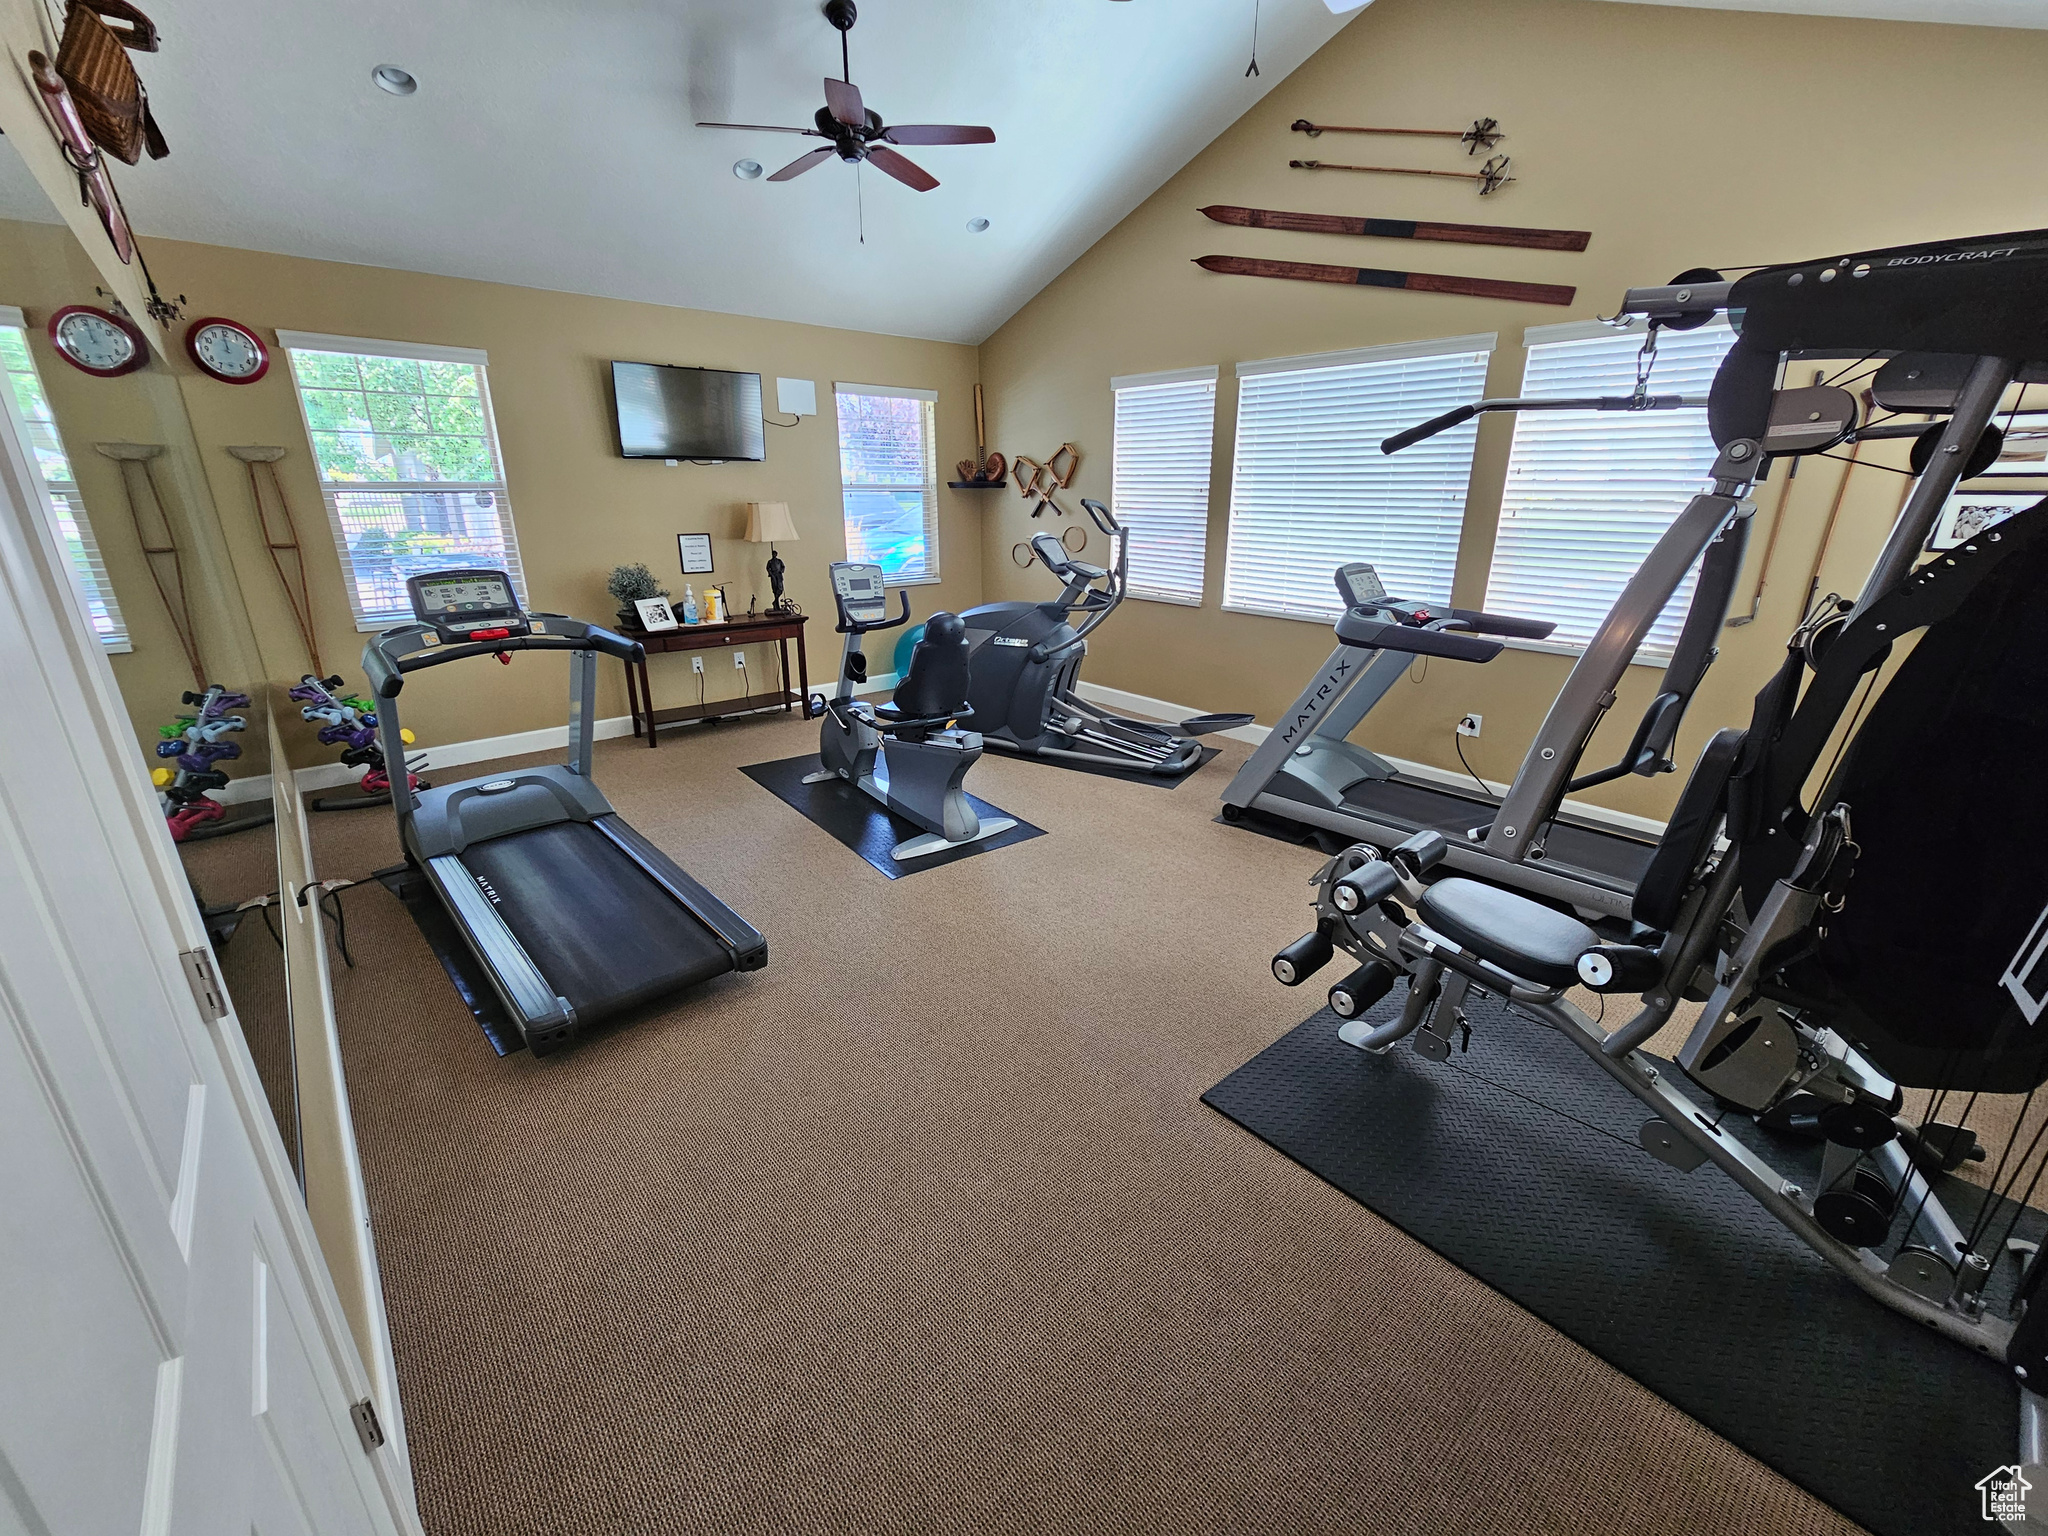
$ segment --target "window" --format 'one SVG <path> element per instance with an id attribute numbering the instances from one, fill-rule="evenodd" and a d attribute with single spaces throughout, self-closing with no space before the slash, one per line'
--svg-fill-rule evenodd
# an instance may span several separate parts
<path id="1" fill-rule="evenodd" d="M 10 415 L 26 454 L 37 467 L 48 498 L 46 509 L 76 576 L 92 627 L 108 652 L 123 653 L 133 651 L 113 588 L 75 483 L 70 464 L 29 347 L 25 320 L 20 310 L 0 306 L 0 367 L 5 369 Z"/>
<path id="2" fill-rule="evenodd" d="M 462 564 L 506 569 L 524 601 L 524 582 L 488 391 L 486 354 L 480 351 L 280 331 L 279 340 L 288 352 L 358 630 L 380 630 L 411 618 L 405 582 L 410 575 Z"/>
<path id="3" fill-rule="evenodd" d="M 1112 379 L 1115 407 L 1112 505 L 1117 520 L 1126 529 L 1129 548 L 1129 596 L 1194 605 L 1202 602 L 1217 370 L 1210 368 Z"/>
<path id="4" fill-rule="evenodd" d="M 1238 426 L 1223 607 L 1228 610 L 1327 621 L 1341 611 L 1332 573 L 1344 563 L 1363 560 L 1374 565 L 1389 592 L 1408 599 L 1448 602 L 1456 561 L 1477 427 L 1469 422 L 1392 456 L 1380 452 L 1384 437 L 1482 397 L 1494 335 L 1485 334 L 1308 357 L 1239 364 Z"/>
<path id="5" fill-rule="evenodd" d="M 836 382 L 834 386 L 842 478 L 842 501 L 847 559 L 881 565 L 887 584 L 898 585 L 935 582 L 940 578 L 937 520 L 935 436 L 935 391 Z"/>
<path id="6" fill-rule="evenodd" d="M 1716 452 L 1703 409 L 1640 413 L 1531 413 L 1517 418 L 1485 606 L 1507 614 L 1556 621 L 1553 642 L 1580 647 L 1589 641 L 1630 577 L 1693 495 L 1706 488 Z M 1641 333 L 1617 333 L 1609 326 L 1580 323 L 1529 330 L 1522 394 L 1531 395 L 1623 395 L 1634 390 Z M 1735 335 L 1723 322 L 1689 332 L 1660 332 L 1652 392 L 1703 398 Z M 1695 566 L 1646 637 L 1643 652 L 1650 657 L 1668 655 L 1676 640 L 1698 574 Z"/>

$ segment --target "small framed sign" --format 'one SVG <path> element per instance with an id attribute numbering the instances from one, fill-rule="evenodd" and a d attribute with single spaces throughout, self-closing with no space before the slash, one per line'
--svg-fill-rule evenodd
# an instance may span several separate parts
<path id="1" fill-rule="evenodd" d="M 711 574 L 714 569 L 711 536 L 707 534 L 678 534 L 681 567 L 684 574 Z"/>
<path id="2" fill-rule="evenodd" d="M 639 615 L 642 628 L 651 633 L 678 629 L 680 625 L 666 596 L 648 599 L 636 599 L 634 605 Z"/>
<path id="3" fill-rule="evenodd" d="M 2044 499 L 2041 492 L 1978 492 L 1957 490 L 1950 495 L 1939 516 L 1928 547 L 1936 551 L 1953 549 L 2019 512 L 2039 504 Z"/>

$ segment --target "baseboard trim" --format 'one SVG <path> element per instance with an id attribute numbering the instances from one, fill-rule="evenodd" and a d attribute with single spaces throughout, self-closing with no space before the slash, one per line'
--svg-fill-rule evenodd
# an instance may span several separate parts
<path id="1" fill-rule="evenodd" d="M 1076 685 L 1081 697 L 1110 709 L 1170 722 L 1191 717 L 1204 711 L 1162 700 L 1083 681 Z M 1575 816 L 1653 838 L 1662 837 L 1666 822 L 1567 798 L 1562 809 Z M 1453 788 L 1472 786 L 1472 776 L 1379 752 L 1397 770 L 1416 779 Z M 1272 727 L 1254 724 L 1218 734 L 1256 746 L 1264 742 Z M 1480 780 L 1495 797 L 1506 796 L 1508 785 L 1485 779 Z"/>
<path id="2" fill-rule="evenodd" d="M 569 726 L 564 725 L 416 748 L 414 753 L 426 755 L 428 769 L 456 767 L 499 758 L 553 750 L 567 752 Z M 294 786 L 302 793 L 351 785 L 359 780 L 364 770 L 334 761 L 294 771 Z M 633 728 L 631 716 L 601 718 L 594 723 L 593 738 L 601 740 L 630 736 Z"/>

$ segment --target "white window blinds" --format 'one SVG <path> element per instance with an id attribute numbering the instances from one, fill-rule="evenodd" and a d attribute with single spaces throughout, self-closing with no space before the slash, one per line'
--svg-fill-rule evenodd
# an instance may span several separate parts
<path id="1" fill-rule="evenodd" d="M 506 570 L 524 602 L 524 580 L 489 396 L 486 355 L 480 351 L 280 331 L 279 340 L 287 349 L 358 631 L 378 631 L 412 618 L 405 584 L 408 576 L 461 565 Z"/>
<path id="2" fill-rule="evenodd" d="M 1716 454 L 1703 409 L 1639 413 L 1534 413 L 1518 416 L 1486 597 L 1488 609 L 1557 623 L 1552 641 L 1577 646 L 1589 641 L 1629 578 L 1693 495 L 1705 489 Z M 1634 389 L 1641 332 L 1575 336 L 1578 327 L 1544 327 L 1530 332 L 1522 394 L 1531 395 L 1626 395 Z M 1703 398 L 1735 335 L 1724 322 L 1693 331 L 1660 333 L 1651 392 Z M 1697 579 L 1695 566 L 1645 640 L 1645 657 L 1669 656 Z"/>
<path id="3" fill-rule="evenodd" d="M 46 510 L 78 582 L 93 630 L 109 653 L 127 653 L 133 649 L 106 567 L 76 486 L 69 460 L 30 350 L 24 318 L 19 310 L 0 307 L 0 366 L 6 374 L 8 413 L 25 452 L 38 471 L 49 501 Z"/>
<path id="4" fill-rule="evenodd" d="M 1482 397 L 1494 335 L 1486 334 L 1314 357 L 1239 364 L 1238 418 L 1224 601 L 1227 610 L 1328 621 L 1340 612 L 1332 572 L 1349 561 L 1371 562 L 1390 593 L 1409 599 L 1448 602 L 1456 560 L 1476 433 L 1470 422 L 1392 456 L 1379 450 L 1384 437 Z"/>
<path id="5" fill-rule="evenodd" d="M 1112 507 L 1129 540 L 1129 596 L 1194 605 L 1202 602 L 1217 372 L 1213 368 L 1112 379 L 1115 407 Z"/>
<path id="6" fill-rule="evenodd" d="M 935 391 L 835 382 L 835 400 L 842 473 L 842 504 L 848 560 L 880 564 L 890 585 L 936 582 L 940 577 L 936 492 Z"/>

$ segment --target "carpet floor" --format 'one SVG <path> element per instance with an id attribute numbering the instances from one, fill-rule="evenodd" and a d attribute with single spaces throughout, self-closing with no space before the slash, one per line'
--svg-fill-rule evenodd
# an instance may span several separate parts
<path id="1" fill-rule="evenodd" d="M 598 745 L 597 778 L 626 818 L 768 935 L 769 960 L 548 1060 L 495 1056 L 397 901 L 373 884 L 347 894 L 353 970 L 338 970 L 337 1001 L 424 1522 L 432 1536 L 634 1536 L 703 1531 L 1835 1533 L 1857 1528 L 1800 1489 L 1204 1106 L 1202 1092 L 1301 1020 L 1313 1000 L 1271 982 L 1267 957 L 1306 926 L 1315 853 L 1214 823 L 1215 798 L 1248 749 L 1235 743 L 1178 793 L 987 756 L 969 786 L 1048 835 L 892 883 L 737 770 L 805 750 L 817 727 L 774 717 Z M 356 877 L 397 857 L 390 821 L 366 813 L 314 819 L 319 874 Z"/>

